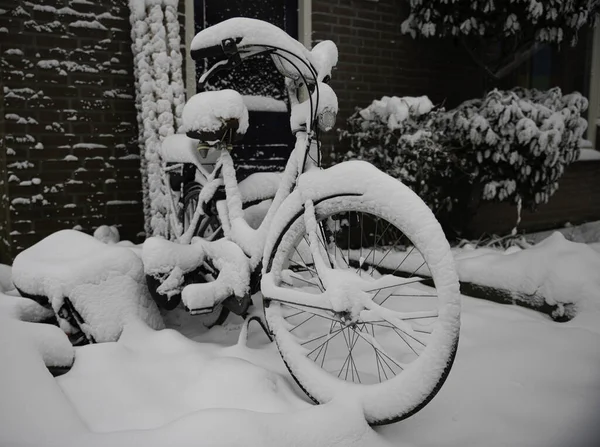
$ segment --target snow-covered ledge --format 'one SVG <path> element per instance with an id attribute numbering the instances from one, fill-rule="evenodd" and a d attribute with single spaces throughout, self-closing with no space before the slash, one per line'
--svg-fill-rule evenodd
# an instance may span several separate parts
<path id="1" fill-rule="evenodd" d="M 577 161 L 581 162 L 584 161 L 596 161 L 600 160 L 600 151 L 593 148 L 593 144 L 588 140 L 582 140 L 580 144 L 580 152 L 579 157 Z"/>
<path id="2" fill-rule="evenodd" d="M 182 57 L 180 49 L 180 29 L 178 19 L 178 0 L 129 0 L 132 44 L 136 97 L 136 103 L 140 150 L 145 221 L 145 230 L 147 235 L 155 235 L 170 236 L 167 216 L 168 210 L 165 186 L 162 180 L 160 165 L 159 148 L 164 138 L 177 132 L 181 125 L 181 113 L 185 103 L 184 86 L 182 75 Z"/>
<path id="3" fill-rule="evenodd" d="M 592 142 L 596 142 L 598 129 L 600 128 L 600 25 L 595 27 L 593 32 L 592 55 L 590 77 L 589 107 L 588 118 L 589 126 L 588 128 L 587 139 Z"/>

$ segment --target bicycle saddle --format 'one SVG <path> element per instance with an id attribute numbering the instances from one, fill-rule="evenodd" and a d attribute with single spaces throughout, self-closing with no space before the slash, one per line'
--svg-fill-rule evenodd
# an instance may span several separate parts
<path id="1" fill-rule="evenodd" d="M 205 29 L 196 34 L 191 44 L 191 57 L 196 61 L 211 57 L 217 58 L 219 62 L 204 75 L 204 79 L 220 68 L 232 68 L 240 63 L 244 59 L 263 52 L 268 52 L 282 75 L 295 80 L 301 78 L 299 71 L 308 82 L 316 82 L 317 74 L 311 53 L 300 43 L 276 26 L 260 20 L 238 17 L 229 19 Z"/>
<path id="2" fill-rule="evenodd" d="M 224 141 L 229 137 L 233 140 L 240 139 L 245 133 L 248 128 L 248 111 L 240 94 L 233 90 L 228 89 L 217 91 L 210 91 L 199 93 L 190 98 L 185 105 L 182 113 L 183 129 L 188 137 L 205 142 Z"/>

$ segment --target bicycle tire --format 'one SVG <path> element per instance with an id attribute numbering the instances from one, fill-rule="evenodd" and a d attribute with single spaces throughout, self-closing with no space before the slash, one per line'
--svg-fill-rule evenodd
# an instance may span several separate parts
<path id="1" fill-rule="evenodd" d="M 291 332 L 300 324 L 291 329 L 290 314 L 283 316 L 282 308 L 291 307 L 264 296 L 265 317 L 281 355 L 294 380 L 317 403 L 326 403 L 338 395 L 351 394 L 361 401 L 367 422 L 372 425 L 381 425 L 399 421 L 413 415 L 430 402 L 446 380 L 452 366 L 458 345 L 460 322 L 460 299 L 458 279 L 449 246 L 439 224 L 427 206 L 407 186 L 378 171 L 377 178 L 370 181 L 370 188 L 380 183 L 386 194 L 365 196 L 358 194 L 312 195 L 317 220 L 321 222 L 333 215 L 347 212 L 371 213 L 391 224 L 405 235 L 423 255 L 437 289 L 438 316 L 428 344 L 412 363 L 391 378 L 372 384 L 355 383 L 333 375 L 323 369 L 324 363 L 318 364 L 318 357 L 312 360 L 297 335 Z M 273 247 L 267 248 L 268 266 L 266 270 L 281 286 L 286 268 L 290 266 L 291 254 L 306 233 L 302 209 L 286 222 L 274 225 L 281 233 Z M 402 213 L 393 203 L 405 206 L 411 213 Z M 327 340 L 328 347 L 332 332 L 331 326 Z M 355 346 L 348 345 L 348 349 L 351 354 Z"/>

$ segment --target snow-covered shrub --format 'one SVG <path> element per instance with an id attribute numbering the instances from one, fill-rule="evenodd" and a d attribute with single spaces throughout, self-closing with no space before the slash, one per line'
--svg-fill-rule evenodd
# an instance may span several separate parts
<path id="1" fill-rule="evenodd" d="M 452 206 L 452 198 L 448 196 L 446 189 L 454 181 L 452 169 L 455 163 L 450 159 L 454 156 L 444 149 L 436 139 L 435 120 L 442 111 L 432 111 L 433 105 L 427 97 L 414 98 L 410 97 L 386 97 L 374 101 L 366 109 L 358 110 L 348 119 L 347 128 L 341 132 L 341 139 L 349 143 L 350 151 L 332 154 L 335 161 L 339 162 L 350 159 L 360 159 L 370 162 L 383 171 L 400 180 L 420 195 L 432 209 L 439 210 L 442 206 L 449 210 Z"/>
<path id="2" fill-rule="evenodd" d="M 564 96 L 558 87 L 547 91 L 529 90 L 518 88 L 510 91 L 493 90 L 482 99 L 467 101 L 455 109 L 440 115 L 436 121 L 436 127 L 443 145 L 448 150 L 456 150 L 458 165 L 453 169 L 466 171 L 472 174 L 475 182 L 483 187 L 483 198 L 487 200 L 512 201 L 533 208 L 548 201 L 558 188 L 558 180 L 564 172 L 566 166 L 577 159 L 579 143 L 588 123 L 580 116 L 587 108 L 588 100 L 577 92 Z"/>
<path id="3" fill-rule="evenodd" d="M 526 29 L 535 28 L 535 40 L 560 43 L 566 38 L 572 39 L 580 28 L 593 19 L 600 6 L 599 0 L 572 0 L 568 1 L 556 0 L 510 0 L 506 1 L 486 0 L 410 0 L 411 12 L 408 18 L 402 23 L 402 31 L 413 36 L 420 35 L 427 37 L 436 35 L 441 37 L 450 36 L 466 36 L 503 35 L 508 37 L 523 34 Z"/>
<path id="4" fill-rule="evenodd" d="M 401 31 L 414 37 L 458 37 L 467 48 L 472 57 L 481 65 L 485 66 L 487 73 L 496 78 L 504 77 L 523 61 L 528 59 L 530 54 L 543 43 L 560 45 L 563 41 L 575 46 L 579 30 L 587 24 L 596 22 L 600 8 L 600 0 L 433 0 L 410 0 L 410 14 L 401 26 Z"/>
<path id="5" fill-rule="evenodd" d="M 334 154 L 335 162 L 355 158 L 367 160 L 413 189 L 435 211 L 453 211 L 458 203 L 463 208 L 474 192 L 486 200 L 508 201 L 534 209 L 537 205 L 546 203 L 558 188 L 558 181 L 567 166 L 578 157 L 578 146 L 588 122 L 580 116 L 588 107 L 588 100 L 577 92 L 564 96 L 558 87 L 545 92 L 518 88 L 510 91 L 493 90 L 481 99 L 468 100 L 453 110 L 433 109 L 429 99 L 384 97 L 349 117 L 347 129 L 341 132 L 341 138 L 349 144 L 349 151 Z"/>

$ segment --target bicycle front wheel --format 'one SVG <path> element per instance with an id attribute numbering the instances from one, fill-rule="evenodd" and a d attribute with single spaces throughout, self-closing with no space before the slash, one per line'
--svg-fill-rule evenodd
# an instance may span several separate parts
<path id="1" fill-rule="evenodd" d="M 347 195 L 313 198 L 318 238 L 311 238 L 306 229 L 305 216 L 300 212 L 286 225 L 279 244 L 272 250 L 263 284 L 266 318 L 284 362 L 297 382 L 316 403 L 325 403 L 338 396 L 351 395 L 361 401 L 367 421 L 373 425 L 386 424 L 407 418 L 421 409 L 434 397 L 448 376 L 457 349 L 460 321 L 459 285 L 450 249 L 440 226 L 427 206 L 408 188 L 399 182 L 390 186 L 391 177 L 381 174 L 386 194 Z M 310 241 L 318 241 L 319 250 L 329 267 L 346 280 L 350 291 L 355 284 L 364 291 L 377 311 L 361 311 L 359 318 L 349 318 L 348 314 L 319 305 L 319 296 L 327 297 L 326 282 L 316 267 Z M 290 296 L 300 296 L 296 292 L 313 294 L 316 300 L 289 300 Z"/>

